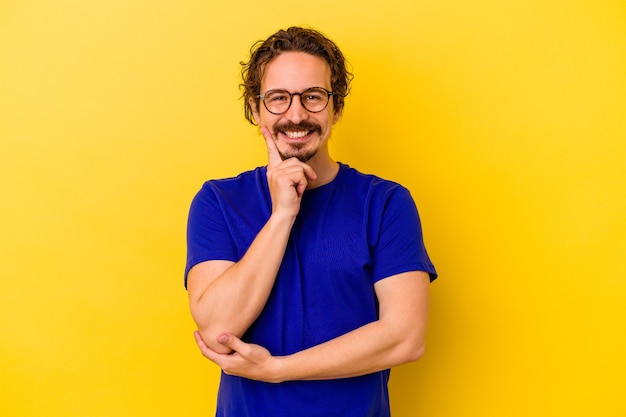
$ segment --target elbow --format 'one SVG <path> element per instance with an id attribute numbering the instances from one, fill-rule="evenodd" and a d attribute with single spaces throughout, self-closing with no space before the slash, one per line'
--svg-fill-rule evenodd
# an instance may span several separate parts
<path id="1" fill-rule="evenodd" d="M 418 340 L 412 341 L 406 340 L 401 346 L 399 358 L 399 364 L 414 362 L 422 358 L 425 353 L 425 342 L 422 337 Z"/>
<path id="2" fill-rule="evenodd" d="M 392 327 L 392 333 L 388 334 L 392 356 L 393 366 L 401 365 L 419 360 L 424 356 L 426 347 L 426 333 L 424 327 L 411 325 L 400 328 Z"/>
<path id="3" fill-rule="evenodd" d="M 207 314 L 196 309 L 196 303 L 191 303 L 191 316 L 196 325 L 201 338 L 209 348 L 219 353 L 230 353 L 230 349 L 218 343 L 217 339 L 220 334 L 224 332 L 225 328 L 220 328 Z"/>
<path id="4" fill-rule="evenodd" d="M 219 332 L 214 328 L 208 326 L 204 327 L 199 326 L 198 329 L 200 336 L 204 342 L 209 348 L 215 352 L 222 354 L 228 354 L 232 353 L 232 350 L 226 346 L 218 342 L 218 337 L 224 332 Z"/>
<path id="5" fill-rule="evenodd" d="M 206 313 L 200 309 L 199 304 L 197 301 L 190 303 L 190 310 L 191 316 L 201 334 L 205 335 L 204 334 L 209 327 L 210 321 L 207 317 Z"/>
<path id="6" fill-rule="evenodd" d="M 407 358 L 407 362 L 414 362 L 422 358 L 425 353 L 425 343 L 421 343 L 414 346 L 408 353 Z"/>

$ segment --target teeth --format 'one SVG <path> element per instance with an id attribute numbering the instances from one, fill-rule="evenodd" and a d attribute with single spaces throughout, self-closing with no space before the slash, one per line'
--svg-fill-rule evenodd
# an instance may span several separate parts
<path id="1" fill-rule="evenodd" d="M 308 135 L 309 132 L 307 131 L 287 131 L 283 132 L 290 138 L 295 139 L 301 138 L 307 135 Z"/>

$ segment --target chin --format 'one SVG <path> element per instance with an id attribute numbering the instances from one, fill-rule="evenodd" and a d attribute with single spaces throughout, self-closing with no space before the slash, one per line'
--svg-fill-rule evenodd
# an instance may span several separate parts
<path id="1" fill-rule="evenodd" d="M 301 161 L 301 162 L 305 163 L 307 162 L 317 154 L 317 150 L 313 150 L 315 151 L 307 152 L 291 152 L 285 153 L 279 152 L 283 160 L 286 160 L 294 157 Z"/>
<path id="2" fill-rule="evenodd" d="M 282 159 L 285 160 L 295 157 L 302 162 L 306 163 L 317 154 L 319 148 L 311 149 L 306 149 L 303 147 L 296 147 L 292 145 L 284 152 L 278 151 Z"/>

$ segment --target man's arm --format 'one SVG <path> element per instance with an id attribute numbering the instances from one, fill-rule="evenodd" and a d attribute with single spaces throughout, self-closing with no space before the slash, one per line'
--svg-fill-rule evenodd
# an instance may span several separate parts
<path id="1" fill-rule="evenodd" d="M 203 339 L 209 347 L 220 353 L 229 353 L 232 349 L 217 342 L 217 336 L 222 332 L 227 331 L 240 338 L 261 312 L 269 296 L 279 269 L 294 221 L 299 211 L 301 198 L 310 180 L 314 180 L 317 176 L 310 166 L 293 158 L 282 161 L 269 132 L 263 127 L 268 151 L 267 179 L 272 202 L 272 212 L 269 219 L 254 240 L 241 260 L 235 263 L 228 261 L 213 260 L 197 264 L 188 272 L 187 285 L 191 314 Z"/>
<path id="2" fill-rule="evenodd" d="M 378 320 L 324 343 L 289 356 L 273 357 L 261 346 L 243 343 L 238 337 L 231 334 L 223 334 L 218 337 L 220 343 L 236 352 L 229 355 L 219 354 L 212 350 L 196 334 L 196 339 L 203 354 L 223 369 L 225 373 L 268 382 L 279 382 L 291 380 L 311 380 L 344 378 L 362 375 L 378 371 L 419 359 L 424 351 L 428 311 L 429 275 L 421 271 L 413 271 L 386 278 L 376 283 L 375 289 L 379 302 L 380 312 Z"/>
<path id="3" fill-rule="evenodd" d="M 191 314 L 198 327 L 199 332 L 210 347 L 221 353 L 227 353 L 231 350 L 217 342 L 217 335 L 225 329 L 240 337 L 261 312 L 268 298 L 284 253 L 291 226 L 289 220 L 274 216 L 270 218 L 253 242 L 243 258 L 237 263 L 219 260 L 203 262 L 193 267 L 188 274 L 187 285 Z"/>

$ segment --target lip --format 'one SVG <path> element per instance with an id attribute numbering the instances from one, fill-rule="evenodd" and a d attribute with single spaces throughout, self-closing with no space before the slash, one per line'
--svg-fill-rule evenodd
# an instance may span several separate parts
<path id="1" fill-rule="evenodd" d="M 294 143 L 301 143 L 306 142 L 311 139 L 315 132 L 315 130 L 310 130 L 306 135 L 293 137 L 288 136 L 284 131 L 280 131 L 278 134 L 284 142 L 290 143 L 288 142 Z"/>

